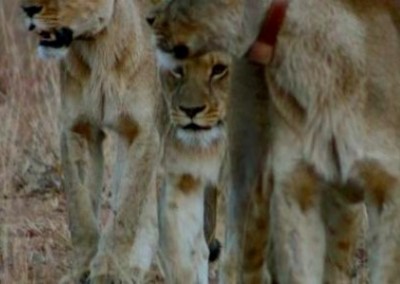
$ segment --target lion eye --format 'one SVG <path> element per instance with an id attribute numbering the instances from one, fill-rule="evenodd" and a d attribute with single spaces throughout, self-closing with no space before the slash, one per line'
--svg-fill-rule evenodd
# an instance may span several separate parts
<path id="1" fill-rule="evenodd" d="M 180 79 L 184 76 L 184 70 L 182 66 L 178 66 L 178 67 L 173 68 L 175 69 L 170 70 L 171 73 L 175 78 Z"/>
<path id="2" fill-rule="evenodd" d="M 220 63 L 213 66 L 211 74 L 211 78 L 221 77 L 226 74 L 226 73 L 228 69 L 227 65 L 225 65 Z"/>

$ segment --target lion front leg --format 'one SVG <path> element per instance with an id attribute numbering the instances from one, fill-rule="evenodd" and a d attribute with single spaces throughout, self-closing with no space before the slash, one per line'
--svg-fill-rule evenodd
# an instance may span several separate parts
<path id="1" fill-rule="evenodd" d="M 364 223 L 365 215 L 365 207 L 361 199 L 355 200 L 348 200 L 337 194 L 337 188 L 330 188 L 324 193 L 323 200 L 323 213 L 326 225 L 326 251 L 325 267 L 324 276 L 324 283 L 329 284 L 341 283 L 346 284 L 351 284 L 356 278 L 360 268 L 356 266 L 356 251 L 361 248 L 361 243 L 363 243 L 363 233 L 365 233 Z M 351 182 L 340 189 L 349 192 L 353 190 Z"/>
<path id="2" fill-rule="evenodd" d="M 355 181 L 358 182 L 365 191 L 365 193 L 369 224 L 367 236 L 368 262 L 370 277 L 370 283 L 375 284 L 387 284 L 398 283 L 400 278 L 400 271 L 398 267 L 400 256 L 400 188 L 398 167 L 389 168 L 389 164 L 387 159 L 382 161 L 374 160 L 366 160 L 360 161 L 354 166 L 355 176 Z M 394 153 L 389 155 L 395 156 Z"/>
<path id="3" fill-rule="evenodd" d="M 210 249 L 210 262 L 217 260 L 220 252 L 220 243 L 216 238 L 217 216 L 218 194 L 218 190 L 217 186 L 207 186 L 205 191 L 204 204 L 204 232 L 207 243 Z"/>
<path id="4" fill-rule="evenodd" d="M 214 279 L 217 275 L 216 271 L 217 265 L 221 252 L 222 246 L 216 235 L 217 231 L 217 225 L 218 197 L 220 190 L 219 186 L 214 186 L 208 185 L 205 190 L 204 205 L 204 233 L 205 237 L 209 250 L 209 257 L 208 259 L 209 263 L 208 270 L 209 280 Z"/>
<path id="5" fill-rule="evenodd" d="M 325 231 L 320 208 L 321 190 L 318 177 L 311 167 L 302 163 L 293 165 L 292 169 L 286 172 L 282 176 L 276 175 L 275 184 L 271 200 L 272 234 L 278 281 L 282 284 L 319 284 L 323 282 L 325 247 Z"/>
<path id="6" fill-rule="evenodd" d="M 140 240 L 140 231 L 144 228 L 139 228 L 145 215 L 149 213 L 145 208 L 151 204 L 151 192 L 155 190 L 156 186 L 156 172 L 159 161 L 159 136 L 155 129 L 140 129 L 138 133 L 131 131 L 127 134 L 135 133 L 134 137 L 128 135 L 124 132 L 120 133 L 118 148 L 118 155 L 122 158 L 116 163 L 112 181 L 114 198 L 113 207 L 113 216 L 110 217 L 105 227 L 99 243 L 98 252 L 91 264 L 91 283 L 134 283 L 141 280 L 137 278 L 143 277 L 144 272 L 138 272 L 139 267 L 132 267 L 138 264 L 141 260 L 133 260 L 132 250 L 136 241 L 144 243 Z M 152 242 L 153 238 L 151 237 L 146 240 Z M 129 126 L 135 126 L 133 120 Z M 145 261 L 147 262 L 148 257 L 153 257 L 148 255 Z"/>
<path id="7" fill-rule="evenodd" d="M 97 218 L 98 207 L 102 185 L 103 167 L 103 163 L 102 142 L 104 138 L 104 134 L 98 129 L 85 122 L 78 122 L 70 129 L 65 130 L 61 136 L 61 153 L 64 176 L 64 184 L 67 200 L 67 208 L 69 219 L 69 225 L 73 248 L 73 269 L 72 278 L 76 280 L 87 277 L 89 271 L 89 265 L 92 258 L 96 253 L 99 236 L 99 232 Z"/>
<path id="8" fill-rule="evenodd" d="M 158 204 L 157 199 L 157 188 L 151 189 L 151 190 L 151 191 L 146 201 L 143 213 L 139 221 L 138 230 L 130 258 L 130 264 L 133 268 L 138 284 L 142 281 L 150 268 L 158 247 L 159 235 L 157 207 Z"/>
<path id="9" fill-rule="evenodd" d="M 208 260 L 209 252 L 204 233 L 204 202 L 205 186 L 203 181 L 196 177 L 189 174 L 167 174 L 164 183 L 161 194 L 159 218 L 160 222 L 160 238 L 161 260 L 166 278 L 168 283 L 183 284 L 187 283 L 200 284 L 208 283 Z"/>

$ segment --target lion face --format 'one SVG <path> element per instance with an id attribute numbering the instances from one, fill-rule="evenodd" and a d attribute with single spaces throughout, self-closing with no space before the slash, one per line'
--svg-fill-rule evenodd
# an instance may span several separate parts
<path id="1" fill-rule="evenodd" d="M 232 5 L 231 0 L 194 0 L 192 1 L 165 1 L 156 7 L 147 15 L 146 20 L 153 30 L 155 43 L 157 49 L 159 62 L 164 65 L 170 65 L 170 63 L 180 61 L 184 59 L 198 56 L 211 51 L 224 51 L 228 50 L 235 54 L 238 39 L 241 35 L 242 14 L 241 7 Z"/>
<path id="2" fill-rule="evenodd" d="M 114 0 L 77 0 L 73 1 L 59 0 L 21 0 L 21 7 L 24 13 L 27 29 L 36 33 L 40 37 L 38 51 L 40 56 L 46 58 L 51 57 L 55 57 L 59 58 L 65 56 L 69 47 L 74 40 L 89 39 L 104 30 L 108 24 L 113 14 Z"/>
<path id="3" fill-rule="evenodd" d="M 227 105 L 229 89 L 229 78 L 230 58 L 226 53 L 213 52 L 186 61 L 176 66 L 172 69 L 161 69 L 161 79 L 169 111 L 169 117 L 178 140 L 183 143 L 193 145 L 208 145 L 222 137 Z"/>

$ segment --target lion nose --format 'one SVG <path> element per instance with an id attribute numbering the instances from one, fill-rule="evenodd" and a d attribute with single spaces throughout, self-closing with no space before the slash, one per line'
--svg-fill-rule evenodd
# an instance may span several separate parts
<path id="1" fill-rule="evenodd" d="M 182 60 L 187 58 L 189 55 L 189 49 L 186 45 L 182 44 L 180 44 L 175 46 L 174 46 L 172 51 L 175 58 L 178 59 Z"/>
<path id="2" fill-rule="evenodd" d="M 154 23 L 156 18 L 153 16 L 148 16 L 147 18 L 146 16 L 146 21 L 150 27 L 153 26 Z"/>
<path id="3" fill-rule="evenodd" d="M 192 107 L 187 107 L 179 106 L 180 110 L 185 113 L 188 117 L 193 118 L 199 113 L 205 110 L 206 108 L 206 106 Z"/>
<path id="4" fill-rule="evenodd" d="M 33 17 L 34 15 L 39 13 L 43 8 L 42 6 L 29 6 L 25 7 L 22 7 L 23 11 L 27 14 L 28 17 Z"/>

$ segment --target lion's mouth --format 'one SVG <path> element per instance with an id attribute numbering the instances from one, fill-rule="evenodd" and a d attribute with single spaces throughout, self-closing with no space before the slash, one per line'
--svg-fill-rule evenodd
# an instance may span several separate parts
<path id="1" fill-rule="evenodd" d="M 39 32 L 39 35 L 42 40 L 50 40 L 55 39 L 54 34 L 55 33 L 51 33 L 47 31 L 43 31 Z"/>
<path id="2" fill-rule="evenodd" d="M 182 127 L 182 129 L 192 131 L 203 131 L 211 129 L 211 127 L 209 126 L 201 126 L 197 124 L 193 123 L 189 123 L 191 124 L 188 124 Z"/>
<path id="3" fill-rule="evenodd" d="M 39 45 L 45 47 L 58 48 L 67 47 L 72 43 L 73 37 L 73 33 L 71 29 L 67 28 L 62 28 L 60 29 L 49 32 L 50 31 L 41 31 L 38 33 L 40 37 Z"/>
<path id="4" fill-rule="evenodd" d="M 222 125 L 222 121 L 218 121 L 216 124 L 209 126 L 202 126 L 192 122 L 182 127 L 180 127 L 184 130 L 197 132 L 202 131 L 207 131 L 212 129 L 213 128 L 218 127 Z"/>

